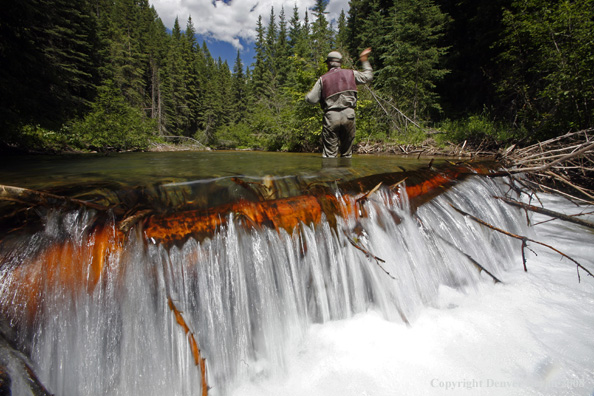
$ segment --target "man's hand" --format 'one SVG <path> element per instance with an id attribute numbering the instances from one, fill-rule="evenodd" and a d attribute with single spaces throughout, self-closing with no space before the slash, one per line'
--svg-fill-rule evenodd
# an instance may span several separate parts
<path id="1" fill-rule="evenodd" d="M 365 62 L 368 60 L 368 56 L 370 52 L 371 54 L 371 48 L 367 48 L 360 53 L 360 58 L 359 58 L 361 62 Z"/>

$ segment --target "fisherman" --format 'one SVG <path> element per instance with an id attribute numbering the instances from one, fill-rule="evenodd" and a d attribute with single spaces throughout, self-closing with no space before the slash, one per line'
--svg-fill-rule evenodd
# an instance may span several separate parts
<path id="1" fill-rule="evenodd" d="M 322 136 L 323 144 L 323 158 L 333 158 L 339 156 L 348 158 L 352 157 L 352 146 L 355 135 L 355 108 L 357 100 L 357 84 L 367 84 L 373 79 L 373 70 L 367 58 L 372 48 L 368 48 L 362 51 L 359 58 L 362 64 L 363 71 L 359 71 L 341 68 L 342 56 L 340 52 L 333 51 L 328 54 L 326 62 L 329 71 L 318 79 L 311 91 L 305 97 L 306 103 L 315 104 L 319 103 L 324 111 Z"/>

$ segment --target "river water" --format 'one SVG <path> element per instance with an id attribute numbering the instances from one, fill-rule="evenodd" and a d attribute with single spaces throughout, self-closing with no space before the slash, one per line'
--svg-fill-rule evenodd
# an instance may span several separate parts
<path id="1" fill-rule="evenodd" d="M 99 286 L 75 292 L 43 284 L 43 300 L 32 324 L 15 314 L 2 335 L 14 342 L 2 342 L 0 361 L 12 375 L 13 394 L 33 394 L 18 362 L 27 361 L 50 392 L 59 395 L 185 395 L 201 393 L 201 379 L 186 336 L 167 304 L 170 298 L 182 314 L 206 361 L 210 395 L 419 395 L 448 394 L 591 395 L 594 389 L 594 280 L 582 272 L 579 278 L 575 265 L 545 247 L 533 245 L 526 251 L 528 272 L 522 271 L 521 242 L 480 226 L 454 210 L 451 204 L 505 230 L 556 246 L 590 269 L 594 268 L 594 235 L 591 230 L 557 221 L 533 225 L 544 218 L 532 214 L 529 226 L 524 213 L 492 198 L 509 191 L 503 180 L 470 177 L 414 211 L 405 197 L 378 192 L 364 219 L 340 218 L 335 228 L 325 221 L 316 226 L 302 225 L 297 235 L 271 229 L 245 229 L 232 221 L 207 238 L 170 246 L 144 239 L 141 228 L 132 229 L 122 251 L 107 252 L 108 271 L 102 274 Z M 106 157 L 30 158 L 18 163 L 4 159 L 0 166 L 0 183 L 44 190 L 99 202 L 145 201 L 129 191 L 149 190 L 154 208 L 167 212 L 166 205 L 182 207 L 188 199 L 199 207 L 225 204 L 246 194 L 231 178 L 252 182 L 273 178 L 285 196 L 299 195 L 304 185 L 428 167 L 428 160 L 404 160 L 393 157 L 357 157 L 347 162 L 324 162 L 316 155 L 264 153 L 160 153 L 119 155 Z M 88 231 L 95 219 L 92 210 L 49 211 L 38 212 L 41 224 L 1 249 L 0 302 L 14 314 L 29 307 L 12 304 L 28 289 L 9 287 L 13 270 L 45 246 L 68 238 L 74 252 L 96 243 Z M 585 211 L 555 196 L 541 196 L 549 209 L 570 212 Z M 503 282 L 497 283 L 484 271 L 478 271 L 473 259 Z M 93 257 L 85 257 L 78 264 L 91 265 Z"/>

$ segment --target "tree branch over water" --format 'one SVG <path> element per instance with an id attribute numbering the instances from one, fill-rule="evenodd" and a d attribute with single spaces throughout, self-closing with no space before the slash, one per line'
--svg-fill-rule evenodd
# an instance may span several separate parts
<path id="1" fill-rule="evenodd" d="M 517 235 L 494 226 L 477 217 L 470 214 L 450 204 L 452 208 L 464 216 L 469 218 L 474 221 L 493 230 L 503 234 L 522 241 L 522 254 L 523 258 L 524 270 L 527 271 L 526 262 L 526 258 L 524 254 L 524 248 L 527 247 L 527 242 L 535 243 L 548 248 L 554 251 L 564 257 L 570 260 L 576 264 L 578 269 L 578 280 L 582 280 L 580 278 L 579 269 L 581 269 L 585 272 L 592 277 L 594 277 L 594 275 L 591 271 L 586 268 L 576 260 L 566 254 L 551 246 L 524 236 Z"/>
<path id="2" fill-rule="evenodd" d="M 494 197 L 514 206 L 518 207 L 538 213 L 550 216 L 550 217 L 570 222 L 590 228 L 594 230 L 594 224 L 590 222 L 580 219 L 575 216 L 571 216 L 543 208 L 513 200 L 503 197 Z"/>

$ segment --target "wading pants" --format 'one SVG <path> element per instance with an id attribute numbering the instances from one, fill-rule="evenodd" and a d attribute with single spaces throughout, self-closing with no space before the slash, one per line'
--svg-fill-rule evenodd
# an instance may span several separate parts
<path id="1" fill-rule="evenodd" d="M 348 158 L 352 156 L 352 147 L 356 129 L 355 124 L 355 110 L 351 108 L 347 108 L 342 110 L 334 110 L 326 111 L 324 115 L 322 136 L 323 144 L 323 157 L 330 158 L 339 156 Z"/>

